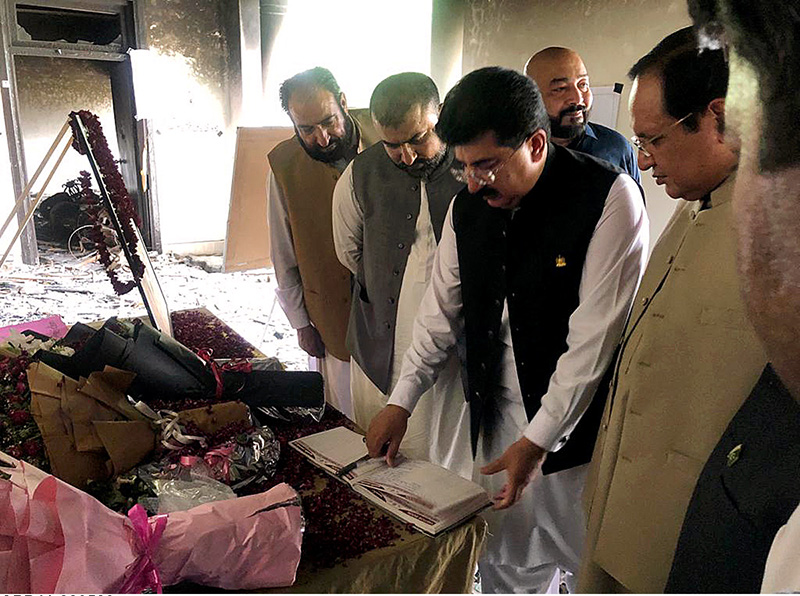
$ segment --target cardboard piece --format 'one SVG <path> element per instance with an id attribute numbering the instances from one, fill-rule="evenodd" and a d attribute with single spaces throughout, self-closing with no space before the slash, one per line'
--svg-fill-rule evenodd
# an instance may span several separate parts
<path id="1" fill-rule="evenodd" d="M 149 423 L 134 409 L 135 420 L 129 420 L 108 403 L 117 404 L 125 399 L 124 389 L 115 387 L 129 373 L 114 370 L 92 373 L 89 379 L 74 380 L 41 362 L 34 362 L 29 367 L 27 373 L 31 396 L 31 412 L 41 432 L 53 474 L 72 485 L 81 488 L 91 479 L 105 479 L 129 469 L 143 460 L 155 447 L 156 436 Z M 114 423 L 118 428 L 107 427 L 102 423 Z M 100 400 L 92 396 L 107 392 Z M 100 423 L 100 432 L 95 423 Z"/>
<path id="2" fill-rule="evenodd" d="M 94 452 L 78 452 L 66 428 L 59 419 L 61 408 L 59 399 L 37 394 L 32 396 L 31 403 L 31 412 L 42 434 L 51 468 L 53 474 L 74 486 L 84 487 L 89 479 L 98 479 L 107 478 L 110 473 L 107 457 L 103 454 Z"/>
<path id="3" fill-rule="evenodd" d="M 183 423 L 193 423 L 205 434 L 212 435 L 228 424 L 239 422 L 249 423 L 250 419 L 249 410 L 247 406 L 241 402 L 222 402 L 224 403 L 214 404 L 211 408 L 205 407 L 185 410 L 178 413 L 179 420 Z"/>
<path id="4" fill-rule="evenodd" d="M 151 421 L 128 403 L 125 392 L 135 374 L 108 367 L 76 382 L 43 362 L 34 362 L 29 367 L 27 373 L 31 396 L 31 412 L 41 432 L 53 474 L 72 485 L 81 488 L 91 479 L 102 480 L 124 473 L 140 463 L 154 450 L 158 436 Z M 238 422 L 250 423 L 249 408 L 241 402 L 222 402 L 211 406 L 182 411 L 177 414 L 182 423 L 193 422 L 204 434 L 213 435 L 227 425 Z"/>
<path id="5" fill-rule="evenodd" d="M 238 127 L 227 228 L 223 259 L 223 268 L 225 272 L 246 270 L 271 266 L 268 224 L 267 220 L 268 178 L 270 170 L 267 154 L 278 144 L 294 134 L 292 127 Z"/>
<path id="6" fill-rule="evenodd" d="M 112 466 L 111 475 L 116 476 L 123 473 L 137 465 L 151 452 L 153 448 L 149 422 L 139 421 L 93 421 L 94 427 L 96 432 L 107 452 Z"/>

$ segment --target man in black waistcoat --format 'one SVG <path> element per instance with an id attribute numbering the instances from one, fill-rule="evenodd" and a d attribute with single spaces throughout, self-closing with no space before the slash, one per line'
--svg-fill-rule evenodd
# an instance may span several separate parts
<path id="1" fill-rule="evenodd" d="M 637 185 L 628 175 L 600 160 L 549 143 L 549 119 L 536 84 L 519 73 L 492 66 L 468 74 L 450 91 L 443 105 L 437 132 L 455 150 L 454 175 L 468 185 L 453 201 L 445 219 L 428 290 L 422 301 L 398 382 L 387 405 L 370 425 L 366 443 L 373 457 L 386 448 L 390 466 L 419 395 L 434 382 L 449 354 L 458 351 L 466 379 L 472 448 L 476 461 L 475 478 L 494 494 L 495 510 L 486 515 L 491 529 L 487 549 L 479 562 L 483 592 L 542 592 L 557 586 L 558 570 L 566 572 L 568 587 L 578 566 L 585 526 L 579 500 L 604 398 L 595 394 L 611 361 L 646 259 L 648 224 Z"/>
<path id="2" fill-rule="evenodd" d="M 741 138 L 741 157 L 734 198 L 737 220 L 739 267 L 745 301 L 752 321 L 771 361 L 709 458 L 697 484 L 684 520 L 666 592 L 800 592 L 800 411 L 800 193 L 800 141 L 795 129 L 800 102 L 796 91 L 800 78 L 800 21 L 796 2 L 689 0 L 689 7 L 702 41 L 710 45 L 731 44 L 731 78 L 726 102 L 728 131 Z"/>

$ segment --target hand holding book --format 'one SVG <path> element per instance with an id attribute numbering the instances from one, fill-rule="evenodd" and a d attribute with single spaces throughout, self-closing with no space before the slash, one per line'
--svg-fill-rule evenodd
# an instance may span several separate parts
<path id="1" fill-rule="evenodd" d="M 368 450 L 371 457 L 381 457 L 385 452 L 387 464 L 391 467 L 395 467 L 395 458 L 399 450 L 400 444 L 407 428 L 407 421 L 411 414 L 402 407 L 394 405 L 386 405 L 372 421 L 368 430 L 366 440 Z"/>
<path id="2" fill-rule="evenodd" d="M 370 502 L 429 535 L 435 535 L 460 523 L 491 504 L 488 494 L 482 487 L 456 474 L 429 462 L 407 459 L 398 454 L 393 468 L 381 457 L 371 458 L 369 453 L 364 454 L 365 447 L 362 436 L 344 427 L 338 427 L 333 429 L 291 441 L 290 446 L 299 451 L 314 464 L 346 483 Z"/>

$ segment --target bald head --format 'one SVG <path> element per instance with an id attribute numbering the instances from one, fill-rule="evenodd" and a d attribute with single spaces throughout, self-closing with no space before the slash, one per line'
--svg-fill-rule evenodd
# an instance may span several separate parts
<path id="1" fill-rule="evenodd" d="M 589 83 L 589 77 L 585 66 L 580 56 L 573 50 L 561 47 L 548 47 L 534 54 L 528 61 L 525 68 L 526 75 L 535 81 L 540 88 L 551 123 L 553 142 L 565 145 L 575 138 L 583 134 L 593 99 Z"/>
<path id="2" fill-rule="evenodd" d="M 548 81 L 546 77 L 554 67 L 558 69 L 563 67 L 563 65 L 575 62 L 579 63 L 581 68 L 585 72 L 582 60 L 577 52 L 568 48 L 552 46 L 544 49 L 531 56 L 525 66 L 525 72 L 527 76 L 537 82 L 540 86 Z"/>

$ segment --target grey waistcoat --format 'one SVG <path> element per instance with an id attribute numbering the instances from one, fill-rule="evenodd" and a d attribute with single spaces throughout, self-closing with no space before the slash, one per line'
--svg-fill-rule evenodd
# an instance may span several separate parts
<path id="1" fill-rule="evenodd" d="M 380 142 L 359 154 L 353 162 L 353 184 L 355 197 L 362 209 L 364 220 L 361 265 L 355 276 L 346 344 L 352 356 L 364 372 L 381 392 L 388 394 L 394 356 L 394 337 L 399 295 L 408 256 L 415 237 L 416 220 L 419 214 L 421 193 L 419 179 L 401 170 L 391 161 Z M 442 163 L 425 181 L 432 226 L 438 243 L 446 213 L 452 198 L 465 186 L 455 180 L 450 173 L 453 154 L 449 151 Z"/>

